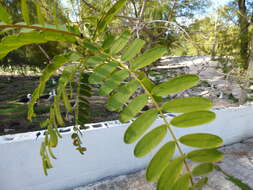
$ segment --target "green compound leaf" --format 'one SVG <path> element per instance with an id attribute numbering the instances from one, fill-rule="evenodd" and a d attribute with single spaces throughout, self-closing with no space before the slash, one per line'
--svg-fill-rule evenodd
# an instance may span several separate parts
<path id="1" fill-rule="evenodd" d="M 116 54 L 122 50 L 128 42 L 131 37 L 130 33 L 128 32 L 123 32 L 125 33 L 121 34 L 122 35 L 118 37 L 120 38 L 117 38 L 111 46 L 110 51 L 111 54 Z"/>
<path id="2" fill-rule="evenodd" d="M 123 82 L 129 75 L 128 71 L 125 69 L 123 70 L 119 70 L 112 73 L 111 77 L 107 80 L 105 82 L 101 87 L 99 91 L 99 94 L 103 96 L 108 95 L 122 83 L 120 82 Z"/>
<path id="3" fill-rule="evenodd" d="M 127 122 L 139 113 L 144 106 L 148 103 L 148 98 L 149 96 L 145 94 L 143 94 L 133 99 L 123 110 L 120 115 L 120 119 L 119 117 L 120 122 L 124 123 Z"/>
<path id="4" fill-rule="evenodd" d="M 198 111 L 208 110 L 212 108 L 212 103 L 209 99 L 200 97 L 189 97 L 185 98 L 175 99 L 166 103 L 162 106 L 162 110 L 164 111 L 178 113 L 184 113 Z"/>
<path id="5" fill-rule="evenodd" d="M 192 174 L 195 176 L 199 176 L 207 174 L 213 171 L 214 169 L 214 165 L 211 163 L 202 163 L 204 164 L 200 164 L 197 166 L 192 170 Z"/>
<path id="6" fill-rule="evenodd" d="M 139 87 L 139 83 L 136 81 L 133 80 L 120 87 L 119 88 L 116 93 L 109 97 L 107 105 L 107 109 L 111 111 L 116 111 L 122 108 L 123 104 L 127 102 L 128 100 L 133 94 L 137 89 Z"/>
<path id="7" fill-rule="evenodd" d="M 43 72 L 41 77 L 40 78 L 40 83 L 38 87 L 35 90 L 32 95 L 32 99 L 29 104 L 28 107 L 28 119 L 31 120 L 34 115 L 34 110 L 33 108 L 36 102 L 40 96 L 43 92 L 45 88 L 46 83 L 56 70 L 60 68 L 63 65 L 71 60 L 69 55 L 58 55 L 60 56 L 55 56 L 51 64 L 48 65 Z"/>
<path id="8" fill-rule="evenodd" d="M 142 157 L 149 153 L 150 152 L 162 141 L 165 136 L 167 131 L 166 126 L 167 125 L 162 125 L 152 130 L 148 133 L 139 141 L 135 147 L 134 151 L 134 155 L 137 157 Z"/>
<path id="9" fill-rule="evenodd" d="M 188 75 L 183 75 L 176 77 L 157 86 L 152 90 L 152 94 L 158 96 L 165 96 L 179 92 L 190 88 L 198 84 L 199 78 L 197 75 L 187 74 Z"/>
<path id="10" fill-rule="evenodd" d="M 130 144 L 134 142 L 143 135 L 146 130 L 150 127 L 155 120 L 157 116 L 158 113 L 156 109 L 150 109 L 137 118 L 127 129 L 124 135 L 124 142 L 128 144 Z"/>
<path id="11" fill-rule="evenodd" d="M 128 0 L 118 0 L 113 6 L 99 21 L 97 27 L 97 32 L 100 33 L 104 31 L 108 23 L 112 21 L 113 17 L 118 13 L 121 8 L 123 8 L 123 7 L 127 1 Z"/>
<path id="12" fill-rule="evenodd" d="M 185 145 L 197 148 L 215 148 L 221 146 L 223 143 L 223 139 L 218 136 L 212 134 L 204 133 L 194 133 L 196 134 L 191 134 L 183 136 L 179 139 L 180 142 Z"/>
<path id="13" fill-rule="evenodd" d="M 223 158 L 223 154 L 219 151 L 215 149 L 203 149 L 199 150 L 195 150 L 187 154 L 187 158 L 192 161 L 197 162 L 217 162 L 222 160 Z"/>
<path id="14" fill-rule="evenodd" d="M 134 59 L 131 63 L 131 69 L 134 70 L 140 69 L 146 66 L 147 66 L 163 56 L 167 51 L 168 50 L 164 47 L 158 46 L 156 47 L 151 49 L 145 52 L 141 55 Z"/>
<path id="15" fill-rule="evenodd" d="M 210 122 L 214 120 L 215 118 L 216 117 L 214 112 L 208 111 L 195 111 L 197 112 L 193 112 L 185 113 L 176 117 L 175 117 L 171 120 L 171 124 L 176 127 L 191 127 L 205 124 Z"/>
<path id="16" fill-rule="evenodd" d="M 122 56 L 121 59 L 126 62 L 128 61 L 137 55 L 140 51 L 144 45 L 145 43 L 145 41 L 140 39 L 135 39 L 131 44 L 126 50 Z"/>
<path id="17" fill-rule="evenodd" d="M 158 181 L 157 188 L 159 190 L 175 190 L 171 188 L 175 182 L 180 174 L 183 168 L 183 158 L 180 157 L 170 162 L 169 164 L 162 174 Z"/>
<path id="18" fill-rule="evenodd" d="M 63 34 L 60 35 L 55 32 L 44 31 L 42 32 L 33 31 L 28 33 L 23 33 L 12 35 L 7 36 L 3 38 L 0 44 L 0 59 L 1 59 L 7 55 L 8 53 L 25 45 L 27 45 L 35 43 L 36 44 L 41 43 L 45 43 L 49 41 L 57 41 L 61 42 L 66 41 L 75 42 L 75 37 Z"/>
<path id="19" fill-rule="evenodd" d="M 99 64 L 103 63 L 108 57 L 108 56 L 102 54 L 99 54 L 95 55 L 87 59 L 84 63 L 84 65 L 92 67 L 94 67 Z"/>
<path id="20" fill-rule="evenodd" d="M 165 169 L 168 165 L 172 156 L 174 155 L 175 149 L 175 142 L 173 141 L 171 141 L 162 146 L 152 159 L 149 164 L 146 171 L 146 179 L 149 181 L 157 181 Z"/>
<path id="21" fill-rule="evenodd" d="M 3 7 L 0 3 L 0 21 L 2 21 L 7 24 L 11 24 L 12 22 L 12 17 L 11 16 L 8 12 L 5 7 Z"/>
<path id="22" fill-rule="evenodd" d="M 103 81 L 110 76 L 113 71 L 117 68 L 118 64 L 119 63 L 114 62 L 110 62 L 108 63 L 107 63 L 100 65 L 94 69 L 93 73 L 90 75 L 89 79 L 89 83 L 94 84 L 98 83 Z"/>
<path id="23" fill-rule="evenodd" d="M 187 190 L 189 189 L 190 181 L 190 174 L 188 173 L 186 174 L 185 174 L 178 178 L 178 179 L 174 185 L 173 185 L 172 189 L 175 190 Z"/>
<path id="24" fill-rule="evenodd" d="M 29 15 L 27 4 L 27 0 L 21 0 L 21 9 L 23 18 L 26 24 L 30 24 L 30 20 Z"/>

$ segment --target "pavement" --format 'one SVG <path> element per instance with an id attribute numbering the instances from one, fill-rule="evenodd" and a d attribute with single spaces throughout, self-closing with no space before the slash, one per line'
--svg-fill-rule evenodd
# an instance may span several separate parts
<path id="1" fill-rule="evenodd" d="M 220 149 L 224 154 L 224 160 L 216 164 L 220 169 L 215 171 L 208 175 L 209 180 L 207 185 L 205 186 L 203 190 L 253 190 L 253 138 L 247 140 L 220 148 Z M 144 170 L 134 173 L 115 177 L 86 186 L 82 187 L 75 188 L 74 190 L 155 190 L 156 188 L 155 184 L 147 182 L 144 177 L 145 171 Z"/>

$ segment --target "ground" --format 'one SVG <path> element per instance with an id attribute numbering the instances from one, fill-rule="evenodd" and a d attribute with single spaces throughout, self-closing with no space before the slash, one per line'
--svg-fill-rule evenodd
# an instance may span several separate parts
<path id="1" fill-rule="evenodd" d="M 49 103 L 45 102 L 40 102 L 35 108 L 36 113 L 37 115 L 32 122 L 31 122 L 26 119 L 27 113 L 27 104 L 17 102 L 31 92 L 37 87 L 39 81 L 39 77 L 35 76 L 22 76 L 18 75 L 14 76 L 6 75 L 2 75 L 0 78 L 0 135 L 3 135 L 17 133 L 32 131 L 41 130 L 39 123 L 48 116 L 49 107 Z M 92 112 L 89 118 L 89 123 L 98 122 L 109 120 L 114 120 L 118 118 L 118 114 L 114 112 L 109 112 L 105 107 L 106 98 L 104 97 L 94 96 L 90 99 Z M 53 88 L 52 85 L 48 84 L 47 89 L 45 93 L 46 94 Z M 72 124 L 70 123 L 66 123 L 66 127 Z"/>
<path id="2" fill-rule="evenodd" d="M 243 83 L 234 76 L 228 73 L 224 73 L 220 66 L 220 61 L 212 61 L 209 56 L 197 56 L 191 57 L 187 57 L 166 57 L 164 58 L 154 66 L 150 67 L 148 75 L 153 82 L 158 83 L 162 82 L 178 75 L 187 73 L 199 75 L 201 80 L 200 84 L 193 88 L 171 96 L 170 98 L 176 98 L 192 96 L 201 96 L 209 98 L 214 102 L 214 107 L 223 107 L 238 106 L 245 103 L 245 102 L 253 100 L 253 85 L 249 84 L 249 88 L 245 88 Z M 38 117 L 37 117 L 31 122 L 27 121 L 26 117 L 27 113 L 27 105 L 18 103 L 17 102 L 21 97 L 25 96 L 29 93 L 32 93 L 38 84 L 39 80 L 38 76 L 31 75 L 27 76 L 16 75 L 4 75 L 0 73 L 0 135 L 38 130 L 40 130 L 39 122 L 48 116 L 49 104 L 44 102 L 38 104 L 35 108 Z M 108 111 L 105 107 L 106 97 L 97 96 L 96 89 L 94 95 L 90 100 L 91 106 L 90 116 L 88 122 L 90 123 L 103 121 L 114 120 L 118 118 L 118 113 Z M 45 95 L 56 86 L 49 81 L 47 84 Z M 66 121 L 66 126 L 73 124 Z M 57 80 L 57 76 L 55 76 L 55 80 Z"/>
<path id="3" fill-rule="evenodd" d="M 224 153 L 225 157 L 222 162 L 216 163 L 219 169 L 210 174 L 208 184 L 203 190 L 252 190 L 253 186 L 253 139 L 249 139 L 242 142 L 231 145 L 226 146 L 219 149 Z M 75 188 L 74 190 L 155 190 L 155 184 L 147 182 L 144 177 L 145 171 L 143 170 L 138 172 L 127 175 L 110 178 L 106 180 L 93 184 L 87 185 L 89 186 Z"/>

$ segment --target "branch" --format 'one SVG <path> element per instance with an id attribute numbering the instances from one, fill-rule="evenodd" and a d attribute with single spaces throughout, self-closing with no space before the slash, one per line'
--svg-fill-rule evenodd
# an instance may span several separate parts
<path id="1" fill-rule="evenodd" d="M 32 29 L 45 31 L 49 31 L 53 32 L 60 33 L 73 36 L 77 37 L 81 39 L 83 39 L 84 38 L 82 34 L 81 35 L 74 33 L 66 31 L 50 28 L 41 27 L 37 26 L 28 25 L 18 24 L 11 24 L 7 25 L 0 25 L 0 29 L 11 28 L 27 28 Z"/>
<path id="2" fill-rule="evenodd" d="M 85 5 L 91 9 L 95 10 L 96 11 L 100 12 L 100 10 L 96 7 L 94 6 L 90 3 L 85 0 L 82 0 L 82 1 Z"/>
<path id="3" fill-rule="evenodd" d="M 47 53 L 42 47 L 41 45 L 37 44 L 38 47 L 44 55 L 48 60 L 49 65 L 51 62 L 52 64 L 51 59 Z"/>

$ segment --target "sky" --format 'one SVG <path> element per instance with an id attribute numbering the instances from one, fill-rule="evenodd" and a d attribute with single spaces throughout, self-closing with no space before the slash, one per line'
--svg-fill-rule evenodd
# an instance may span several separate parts
<path id="1" fill-rule="evenodd" d="M 217 5 L 223 5 L 230 1 L 231 0 L 212 0 L 213 3 Z"/>

